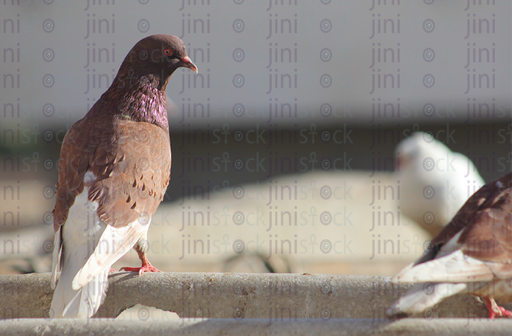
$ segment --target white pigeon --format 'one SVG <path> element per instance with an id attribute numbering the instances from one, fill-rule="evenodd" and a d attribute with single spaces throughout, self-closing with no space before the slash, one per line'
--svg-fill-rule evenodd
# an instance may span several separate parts
<path id="1" fill-rule="evenodd" d="M 417 132 L 399 143 L 395 150 L 395 177 L 399 182 L 401 190 L 399 201 L 401 213 L 412 219 L 433 236 L 437 235 L 472 194 L 481 187 L 484 183 L 472 161 L 462 154 L 453 152 L 442 143 L 434 139 L 431 133 Z"/>
<path id="2" fill-rule="evenodd" d="M 486 305 L 491 319 L 495 317 L 512 317 L 512 312 L 497 305 L 496 301 L 504 303 L 512 302 L 512 172 L 489 183 L 472 195 L 451 221 L 432 241 L 429 247 L 417 261 L 407 266 L 397 275 L 390 280 L 394 283 L 416 283 L 410 290 L 388 309 L 387 313 L 389 317 L 418 314 L 435 305 L 444 299 L 459 293 L 466 293 L 481 297 Z"/>

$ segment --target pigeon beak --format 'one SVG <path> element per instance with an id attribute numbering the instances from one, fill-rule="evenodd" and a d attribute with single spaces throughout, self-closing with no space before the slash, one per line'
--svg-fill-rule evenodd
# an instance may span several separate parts
<path id="1" fill-rule="evenodd" d="M 197 73 L 198 73 L 198 69 L 197 67 L 191 60 L 188 56 L 186 56 L 181 59 L 181 62 L 184 64 L 183 67 L 186 67 Z"/>
<path id="2" fill-rule="evenodd" d="M 394 169 L 396 171 L 400 171 L 401 165 L 402 167 L 403 162 L 402 158 L 399 157 L 401 156 L 397 156 L 395 160 Z"/>

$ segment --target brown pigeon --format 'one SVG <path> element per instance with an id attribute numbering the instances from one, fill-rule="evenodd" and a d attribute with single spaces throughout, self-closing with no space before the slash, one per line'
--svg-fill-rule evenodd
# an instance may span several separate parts
<path id="1" fill-rule="evenodd" d="M 163 198 L 170 179 L 171 153 L 165 91 L 170 77 L 177 68 L 185 67 L 197 72 L 197 68 L 187 55 L 184 43 L 177 36 L 165 35 L 153 35 L 140 40 L 130 51 L 124 60 L 116 77 L 109 88 L 82 119 L 76 122 L 67 132 L 62 145 L 59 163 L 59 174 L 56 192 L 57 200 L 53 211 L 55 232 L 52 270 L 54 294 L 50 313 L 51 317 L 89 318 L 97 312 L 105 296 L 110 267 L 133 247 L 138 254 L 143 266 L 137 268 L 123 268 L 128 271 L 149 272 L 160 272 L 146 259 L 147 241 L 147 232 L 153 215 Z M 61 271 L 60 279 L 55 287 L 57 271 Z"/>
<path id="2" fill-rule="evenodd" d="M 486 184 L 470 197 L 449 223 L 432 241 L 429 247 L 418 260 L 408 266 L 390 280 L 395 283 L 404 282 L 412 282 L 417 283 L 409 291 L 388 309 L 387 313 L 389 317 L 417 314 L 453 295 L 464 292 L 481 297 L 489 310 L 489 317 L 512 317 L 512 313 L 497 305 L 496 301 L 505 303 L 512 301 L 512 172 L 501 178 Z"/>

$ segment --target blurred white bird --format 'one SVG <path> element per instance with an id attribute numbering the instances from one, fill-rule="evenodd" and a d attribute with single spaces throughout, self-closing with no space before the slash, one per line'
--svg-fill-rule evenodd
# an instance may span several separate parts
<path id="1" fill-rule="evenodd" d="M 453 152 L 442 143 L 434 139 L 431 133 L 416 132 L 410 137 L 400 142 L 395 150 L 395 178 L 399 181 L 401 190 L 399 201 L 401 213 L 419 223 L 422 228 L 429 232 L 432 236 L 436 236 L 474 192 L 485 184 L 471 160 L 462 154 Z"/>
<path id="2" fill-rule="evenodd" d="M 499 179 L 491 182 L 479 190 L 468 200 L 451 221 L 432 241 L 429 247 L 418 260 L 405 268 L 397 275 L 390 280 L 394 283 L 407 282 L 417 283 L 410 290 L 388 309 L 387 313 L 390 317 L 421 313 L 446 298 L 462 292 L 481 297 L 486 305 L 491 319 L 495 317 L 512 317 L 512 313 L 501 307 L 495 301 L 512 302 L 512 172 Z"/>

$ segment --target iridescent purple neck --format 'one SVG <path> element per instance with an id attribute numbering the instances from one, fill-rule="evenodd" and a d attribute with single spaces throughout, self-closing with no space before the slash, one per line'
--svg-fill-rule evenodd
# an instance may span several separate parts
<path id="1" fill-rule="evenodd" d="M 134 74 L 133 69 L 122 73 L 122 67 L 116 78 L 109 89 L 103 95 L 100 100 L 109 105 L 109 110 L 113 111 L 114 115 L 121 119 L 152 123 L 168 130 L 167 106 L 165 90 L 170 76 L 167 76 L 163 82 L 162 77 L 154 74 L 138 75 Z"/>

